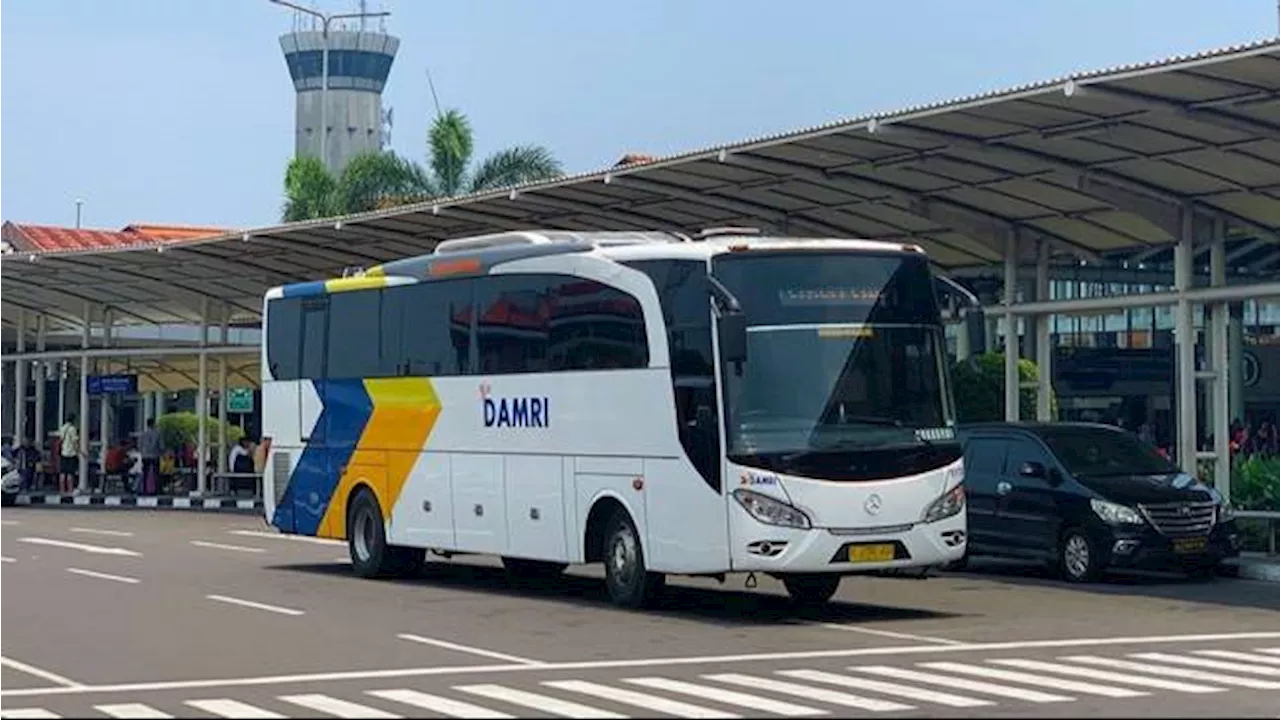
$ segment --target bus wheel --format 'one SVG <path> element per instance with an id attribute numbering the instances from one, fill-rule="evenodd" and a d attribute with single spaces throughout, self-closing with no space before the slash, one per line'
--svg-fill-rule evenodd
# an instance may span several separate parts
<path id="1" fill-rule="evenodd" d="M 605 534 L 602 555 L 605 567 L 605 581 L 611 600 L 617 605 L 629 608 L 638 608 L 650 605 L 665 585 L 665 575 L 647 572 L 642 545 L 634 523 L 627 512 L 618 509 L 610 520 Z"/>
<path id="2" fill-rule="evenodd" d="M 520 584 L 529 583 L 538 585 L 556 580 L 567 568 L 568 564 L 503 556 L 502 561 L 508 577 L 512 582 Z"/>
<path id="3" fill-rule="evenodd" d="M 829 601 L 839 587 L 842 577 L 835 574 L 817 574 L 813 575 L 791 575 L 782 577 L 783 583 L 793 601 L 798 604 L 808 606 L 821 605 Z"/>
<path id="4" fill-rule="evenodd" d="M 383 519 L 378 503 L 371 492 L 366 489 L 360 489 L 351 501 L 348 508 L 347 529 L 349 552 L 355 574 L 365 578 L 381 578 L 412 575 L 420 571 L 425 559 L 425 551 L 417 548 L 393 546 L 387 544 Z"/>

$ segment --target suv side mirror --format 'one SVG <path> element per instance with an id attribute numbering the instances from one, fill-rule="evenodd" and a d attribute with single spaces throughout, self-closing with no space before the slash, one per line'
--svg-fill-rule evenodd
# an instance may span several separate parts
<path id="1" fill-rule="evenodd" d="M 740 363 L 747 359 L 747 326 L 745 314 L 738 312 L 729 312 L 720 316 L 718 321 L 719 337 L 719 346 L 722 362 Z"/>
<path id="2" fill-rule="evenodd" d="M 1019 475 L 1023 477 L 1047 479 L 1048 473 L 1045 465 L 1039 462 L 1030 461 L 1024 463 L 1019 470 Z"/>

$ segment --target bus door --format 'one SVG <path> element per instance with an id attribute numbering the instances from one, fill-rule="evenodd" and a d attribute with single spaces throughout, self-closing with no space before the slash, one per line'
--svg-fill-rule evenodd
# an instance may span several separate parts
<path id="1" fill-rule="evenodd" d="M 324 426 L 326 422 L 323 399 L 326 395 L 327 371 L 328 297 L 305 298 L 302 306 L 301 333 L 300 376 L 306 379 L 298 394 L 299 425 L 302 446 L 290 491 L 292 495 L 294 531 L 303 534 L 317 533 L 325 508 L 326 495 L 321 493 L 320 488 L 328 484 L 329 467 L 328 428 Z M 304 387 L 309 382 L 313 387 Z"/>

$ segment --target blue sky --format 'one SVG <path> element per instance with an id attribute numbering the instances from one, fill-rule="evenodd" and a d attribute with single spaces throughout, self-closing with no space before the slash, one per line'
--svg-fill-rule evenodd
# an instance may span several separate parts
<path id="1" fill-rule="evenodd" d="M 1277 0 L 647 0 L 640 2 L 584 0 L 380 0 L 394 12 L 388 28 L 403 41 L 383 100 L 395 110 L 393 149 L 421 160 L 432 106 L 424 75 L 429 66 L 443 105 L 461 109 L 473 120 L 479 155 L 512 143 L 541 143 L 552 149 L 571 173 L 602 168 L 629 151 L 664 154 L 1087 70 L 1255 40 L 1277 34 Z M 289 12 L 261 0 L 9 0 L 0 30 L 0 188 L 0 210 L 5 220 L 72 225 L 76 197 L 85 199 L 84 225 L 114 227 L 142 221 L 253 227 L 278 221 L 283 169 L 292 154 L 293 90 L 276 38 L 291 27 Z M 316 0 L 324 11 L 353 10 L 356 0 Z"/>

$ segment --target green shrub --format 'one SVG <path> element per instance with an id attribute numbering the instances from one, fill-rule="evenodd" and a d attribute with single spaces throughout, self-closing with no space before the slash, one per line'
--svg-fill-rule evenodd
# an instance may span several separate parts
<path id="1" fill-rule="evenodd" d="M 195 413 L 183 412 L 164 415 L 157 419 L 156 427 L 159 432 L 163 450 L 177 451 L 187 444 L 196 445 L 199 429 L 199 420 Z M 205 417 L 206 439 L 210 445 L 217 443 L 219 421 L 215 418 Z M 228 446 L 237 442 L 245 433 L 237 426 L 227 423 L 225 427 Z"/>
<path id="2" fill-rule="evenodd" d="M 959 423 L 1003 421 L 1005 417 L 1004 404 L 1004 353 L 991 352 L 975 356 L 955 364 L 952 369 L 952 381 Z M 1021 420 L 1032 420 L 1036 419 L 1036 389 L 1024 388 L 1019 391 Z M 1018 365 L 1020 384 L 1037 382 L 1039 372 L 1036 363 L 1028 359 L 1020 359 Z M 1051 400 L 1051 416 L 1057 416 L 1056 397 Z"/>
<path id="3" fill-rule="evenodd" d="M 1252 510 L 1280 511 L 1280 457 L 1264 458 L 1260 456 L 1249 456 L 1234 464 L 1231 481 L 1231 502 L 1237 509 Z"/>

